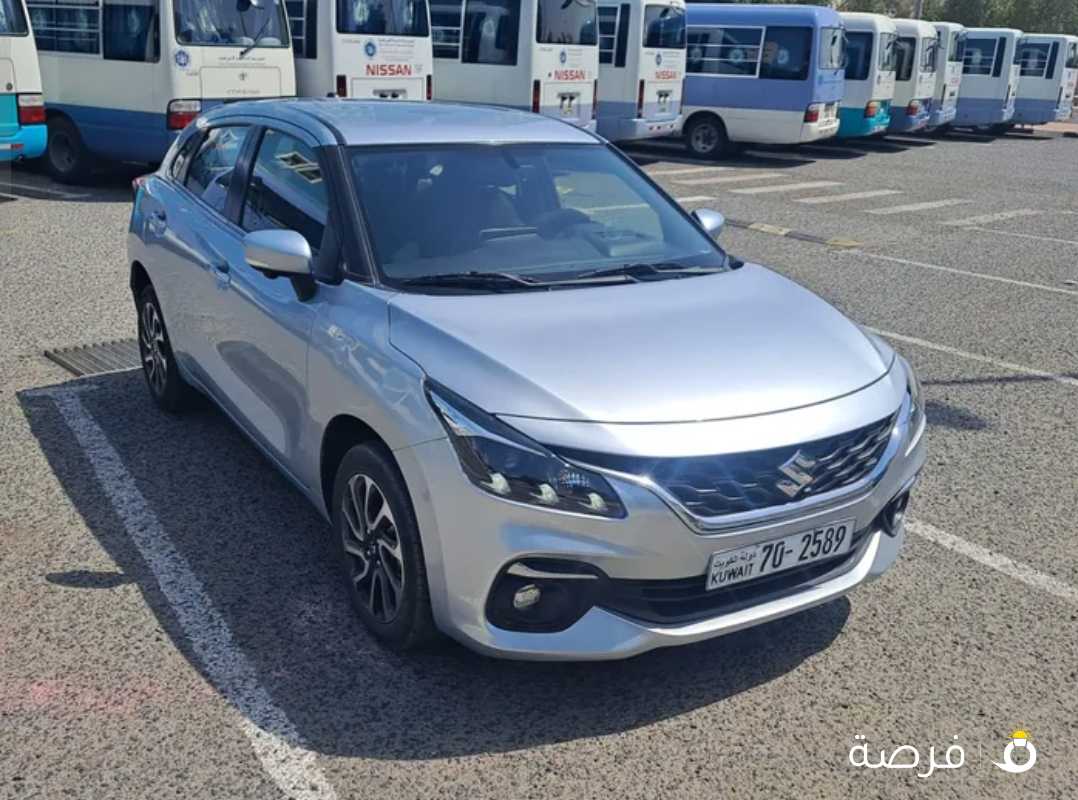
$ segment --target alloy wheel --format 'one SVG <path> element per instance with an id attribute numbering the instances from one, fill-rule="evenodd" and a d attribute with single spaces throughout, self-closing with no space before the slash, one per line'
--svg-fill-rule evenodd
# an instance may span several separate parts
<path id="1" fill-rule="evenodd" d="M 397 616 L 402 602 L 405 581 L 404 558 L 397 523 L 383 491 L 372 478 L 363 473 L 350 477 L 342 502 L 342 515 L 344 520 L 343 545 L 347 558 L 350 578 L 360 601 L 374 618 L 381 623 L 389 623 Z"/>
<path id="2" fill-rule="evenodd" d="M 155 304 L 151 302 L 145 302 L 140 319 L 140 347 L 144 370 L 155 394 L 160 397 L 164 394 L 167 381 L 168 362 L 165 353 L 166 344 L 164 328 Z"/>

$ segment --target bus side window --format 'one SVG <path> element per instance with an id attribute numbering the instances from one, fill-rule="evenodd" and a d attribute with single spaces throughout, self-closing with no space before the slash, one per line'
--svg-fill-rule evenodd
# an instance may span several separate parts
<path id="1" fill-rule="evenodd" d="M 617 35 L 619 8 L 612 6 L 600 6 L 598 10 L 599 38 L 599 64 L 613 64 L 615 44 Z"/>
<path id="2" fill-rule="evenodd" d="M 431 18 L 433 53 L 434 57 L 459 60 L 461 53 L 461 38 L 462 30 L 463 0 L 433 0 L 430 9 Z"/>
<path id="3" fill-rule="evenodd" d="M 464 24 L 462 62 L 467 63 L 516 66 L 517 61 L 517 41 L 519 34 L 520 0 L 467 0 Z"/>
<path id="4" fill-rule="evenodd" d="M 105 59 L 138 62 L 156 62 L 160 61 L 159 0 L 103 0 L 103 55 Z"/>
<path id="5" fill-rule="evenodd" d="M 291 31 L 294 54 L 296 58 L 317 59 L 317 0 L 287 0 L 286 7 Z"/>
<path id="6" fill-rule="evenodd" d="M 813 30 L 809 28 L 798 27 L 772 26 L 767 28 L 759 77 L 763 79 L 784 80 L 807 80 L 812 52 Z"/>
<path id="7" fill-rule="evenodd" d="M 622 4 L 620 8 L 617 37 L 617 43 L 614 58 L 614 67 L 625 67 L 627 58 L 628 42 L 628 37 L 631 18 L 631 6 L 628 4 Z"/>
<path id="8" fill-rule="evenodd" d="M 31 0 L 27 4 L 30 14 L 37 49 L 43 51 L 75 53 L 96 55 L 100 53 L 100 11 L 98 3 L 93 0 L 88 4 L 72 5 L 61 5 L 43 0 Z"/>

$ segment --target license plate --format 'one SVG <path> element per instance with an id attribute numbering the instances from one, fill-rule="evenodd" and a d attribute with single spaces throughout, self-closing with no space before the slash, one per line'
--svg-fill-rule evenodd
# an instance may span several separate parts
<path id="1" fill-rule="evenodd" d="M 712 554 L 709 560 L 707 575 L 707 590 L 711 591 L 842 555 L 850 551 L 856 520 L 850 519 L 832 523 L 810 530 L 758 544 Z"/>

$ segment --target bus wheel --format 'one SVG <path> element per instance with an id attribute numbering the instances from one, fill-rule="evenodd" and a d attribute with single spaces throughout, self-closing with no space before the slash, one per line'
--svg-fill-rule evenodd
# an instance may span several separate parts
<path id="1" fill-rule="evenodd" d="M 728 154 L 733 150 L 726 132 L 725 126 L 719 118 L 711 115 L 705 115 L 694 118 L 685 129 L 684 136 L 686 146 L 694 155 L 705 158 L 719 158 Z"/>
<path id="2" fill-rule="evenodd" d="M 45 155 L 45 167 L 50 176 L 58 182 L 70 184 L 82 183 L 90 176 L 90 156 L 77 129 L 72 122 L 65 117 L 57 116 L 49 119 L 47 124 L 48 130 L 47 147 Z"/>
<path id="3" fill-rule="evenodd" d="M 997 124 L 990 126 L 989 130 L 993 135 L 1000 136 L 1005 135 L 1011 131 L 1015 126 L 1006 122 L 1001 124 Z"/>

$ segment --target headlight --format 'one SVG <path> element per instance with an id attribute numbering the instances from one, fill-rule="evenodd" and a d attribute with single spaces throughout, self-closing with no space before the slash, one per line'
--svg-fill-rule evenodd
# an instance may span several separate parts
<path id="1" fill-rule="evenodd" d="M 537 443 L 445 388 L 428 381 L 426 387 L 428 399 L 447 432 L 466 475 L 480 489 L 499 498 L 545 508 L 609 518 L 622 518 L 626 512 L 617 494 L 602 476 L 570 464 Z"/>
<path id="2" fill-rule="evenodd" d="M 901 363 L 906 372 L 907 380 L 907 391 L 910 398 L 909 427 L 910 440 L 906 450 L 907 455 L 916 447 L 923 433 L 926 422 L 924 402 L 921 385 L 912 367 L 905 359 L 901 357 Z"/>

